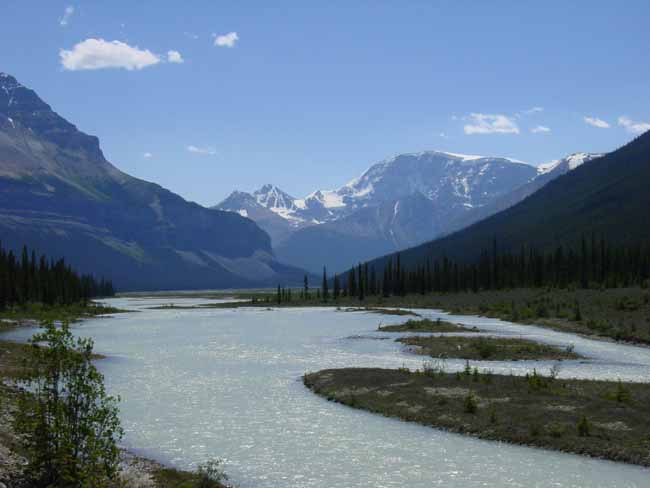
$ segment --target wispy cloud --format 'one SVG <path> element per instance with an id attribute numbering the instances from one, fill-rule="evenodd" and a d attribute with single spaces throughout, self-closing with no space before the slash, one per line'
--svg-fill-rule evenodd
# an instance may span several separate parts
<path id="1" fill-rule="evenodd" d="M 220 35 L 213 34 L 214 40 L 214 45 L 220 47 L 226 47 L 230 48 L 234 47 L 236 43 L 239 39 L 237 32 L 230 32 L 226 34 Z"/>
<path id="2" fill-rule="evenodd" d="M 154 156 L 153 155 L 151 152 L 146 152 L 143 154 L 143 158 L 146 159 L 150 159 Z"/>
<path id="3" fill-rule="evenodd" d="M 544 111 L 544 108 L 539 106 L 536 106 L 522 112 L 522 113 L 526 115 L 531 115 L 537 113 L 539 113 Z"/>
<path id="4" fill-rule="evenodd" d="M 635 134 L 640 134 L 650 130 L 650 123 L 646 122 L 634 121 L 626 116 L 622 116 L 618 118 L 618 124 L 623 127 L 629 132 Z"/>
<path id="5" fill-rule="evenodd" d="M 586 123 L 591 126 L 604 129 L 610 128 L 610 124 L 603 120 L 599 118 L 595 117 L 591 117 L 585 116 L 584 119 L 585 123 Z"/>
<path id="6" fill-rule="evenodd" d="M 513 118 L 502 114 L 494 114 L 472 113 L 466 118 L 470 122 L 464 126 L 464 131 L 466 135 L 483 134 L 519 134 L 520 132 L 518 125 Z"/>
<path id="7" fill-rule="evenodd" d="M 60 26 L 65 27 L 68 25 L 71 18 L 75 11 L 75 7 L 70 5 L 65 7 L 64 13 L 60 20 L 59 21 Z"/>
<path id="8" fill-rule="evenodd" d="M 167 58 L 168 62 L 180 64 L 184 62 L 184 60 L 179 52 L 175 50 L 169 50 L 167 54 Z"/>
<path id="9" fill-rule="evenodd" d="M 110 42 L 102 39 L 89 38 L 77 44 L 70 50 L 61 49 L 59 53 L 61 63 L 64 69 L 72 71 L 83 70 L 91 70 L 111 68 L 120 68 L 128 70 L 138 70 L 160 63 L 160 57 L 148 50 L 142 50 L 137 47 L 133 47 L 123 42 L 115 40 Z"/>
<path id="10" fill-rule="evenodd" d="M 186 148 L 188 152 L 196 154 L 213 156 L 217 154 L 216 149 L 212 147 L 200 147 L 193 145 L 188 145 Z"/>
<path id="11" fill-rule="evenodd" d="M 538 126 L 531 128 L 530 131 L 532 133 L 550 133 L 551 131 L 551 129 L 549 127 L 541 125 L 538 125 Z"/>
<path id="12" fill-rule="evenodd" d="M 436 136 L 441 138 L 448 139 L 449 136 L 444 132 L 440 132 L 435 134 Z"/>

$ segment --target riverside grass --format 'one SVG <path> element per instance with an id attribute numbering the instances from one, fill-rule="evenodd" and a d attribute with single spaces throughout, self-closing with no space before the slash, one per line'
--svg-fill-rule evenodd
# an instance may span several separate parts
<path id="1" fill-rule="evenodd" d="M 67 305 L 47 305 L 40 303 L 30 303 L 0 312 L 0 331 L 12 328 L 25 322 L 31 325 L 37 325 L 42 322 L 53 321 L 65 321 L 70 323 L 79 321 L 85 318 L 90 318 L 109 314 L 122 313 L 126 311 L 94 302 L 78 303 Z"/>
<path id="2" fill-rule="evenodd" d="M 298 299 L 298 289 L 293 300 L 279 304 L 275 301 L 275 291 L 197 293 L 188 296 L 207 298 L 237 298 L 240 302 L 209 304 L 191 308 L 275 307 L 333 306 L 345 310 L 349 308 L 366 311 L 381 309 L 435 309 L 459 315 L 476 315 L 496 318 L 527 325 L 538 325 L 565 332 L 575 333 L 594 338 L 650 345 L 650 289 L 638 287 L 625 288 L 593 288 L 587 289 L 565 288 L 523 288 L 488 291 L 453 293 L 412 294 L 404 296 L 370 296 L 361 301 L 355 297 L 343 297 L 325 302 L 314 297 L 308 300 Z"/>
<path id="3" fill-rule="evenodd" d="M 448 336 L 418 336 L 416 337 L 402 337 L 395 340 L 407 346 L 415 353 L 435 358 L 453 358 L 473 360 L 490 360 L 494 361 L 525 360 L 573 360 L 582 358 L 573 351 L 571 346 L 563 348 L 517 338 Z"/>
<path id="4" fill-rule="evenodd" d="M 650 399 L 650 385 L 604 381 L 570 380 L 541 376 L 535 372 L 524 377 L 497 375 L 468 368 L 464 372 L 450 373 L 428 366 L 419 371 L 366 368 L 330 369 L 304 375 L 304 385 L 320 396 L 347 406 L 436 428 L 490 440 L 533 446 L 646 466 L 650 466 L 650 417 L 646 414 Z"/>
<path id="5" fill-rule="evenodd" d="M 435 320 L 425 319 L 410 319 L 402 324 L 388 325 L 381 325 L 378 327 L 378 331 L 385 332 L 430 332 L 434 333 L 455 332 L 466 332 L 477 331 L 477 328 L 471 328 L 439 319 Z"/>

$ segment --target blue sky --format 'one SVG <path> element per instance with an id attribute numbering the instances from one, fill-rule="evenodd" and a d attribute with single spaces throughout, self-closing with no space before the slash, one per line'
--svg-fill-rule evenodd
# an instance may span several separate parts
<path id="1" fill-rule="evenodd" d="M 59 1 L 4 0 L 0 9 L 0 68 L 36 90 L 58 112 L 84 131 L 99 136 L 107 158 L 127 173 L 159 183 L 198 203 L 214 205 L 234 189 L 251 190 L 269 181 L 300 197 L 316 189 L 338 187 L 379 160 L 399 153 L 435 149 L 472 154 L 507 156 L 538 164 L 578 151 L 602 152 L 614 149 L 650 126 L 649 1 L 560 1 L 538 2 L 504 1 L 286 1 L 266 2 Z"/>

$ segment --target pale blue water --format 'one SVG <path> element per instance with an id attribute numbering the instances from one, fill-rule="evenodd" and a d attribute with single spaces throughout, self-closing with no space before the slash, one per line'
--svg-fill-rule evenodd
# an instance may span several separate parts
<path id="1" fill-rule="evenodd" d="M 212 457 L 223 457 L 233 482 L 242 488 L 315 487 L 434 487 L 650 487 L 650 469 L 541 450 L 483 441 L 378 416 L 331 403 L 306 390 L 299 377 L 307 371 L 346 366 L 421 367 L 422 358 L 407 353 L 391 340 L 358 339 L 351 336 L 386 336 L 375 332 L 378 323 L 397 323 L 407 318 L 321 309 L 263 310 L 258 309 L 146 310 L 169 299 L 108 299 L 109 304 L 141 311 L 85 321 L 74 328 L 77 334 L 95 338 L 97 351 L 110 357 L 97 363 L 106 377 L 109 392 L 122 396 L 121 414 L 126 431 L 124 444 L 135 451 L 185 469 Z M 520 335 L 559 345 L 573 344 L 577 352 L 591 357 L 587 361 L 562 361 L 562 376 L 650 381 L 650 349 L 594 341 L 567 334 L 475 317 L 451 317 L 425 310 L 427 315 L 479 326 L 492 334 Z M 479 367 L 519 374 L 531 369 L 548 370 L 552 362 L 476 363 Z M 23 329 L 4 335 L 25 340 L 33 331 Z M 206 303 L 198 299 L 175 299 L 176 304 Z M 449 370 L 463 367 L 462 361 L 447 361 Z"/>

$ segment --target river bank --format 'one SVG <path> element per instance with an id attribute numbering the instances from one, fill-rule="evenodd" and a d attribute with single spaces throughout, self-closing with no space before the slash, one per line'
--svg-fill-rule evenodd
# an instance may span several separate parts
<path id="1" fill-rule="evenodd" d="M 434 369 L 415 371 L 372 368 L 345 368 L 324 370 L 303 376 L 304 384 L 316 394 L 347 406 L 436 428 L 490 440 L 532 446 L 650 467 L 650 420 L 647 415 L 647 405 L 650 400 L 650 385 L 599 381 L 571 380 L 540 376 L 535 373 L 524 377 L 497 375 L 472 369 L 454 374 Z"/>
<path id="2" fill-rule="evenodd" d="M 21 453 L 21 444 L 13 429 L 13 421 L 17 410 L 18 396 L 19 390 L 11 384 L 25 372 L 23 364 L 29 345 L 0 340 L 0 415 L 0 482 L 9 487 L 21 487 L 20 475 L 27 461 Z M 121 483 L 120 488 L 188 488 L 199 485 L 199 476 L 193 472 L 178 470 L 162 464 L 156 461 L 135 455 L 126 450 L 122 450 Z M 215 484 L 214 488 L 227 488 L 223 485 Z M 95 359 L 102 359 L 100 355 Z"/>
<path id="3" fill-rule="evenodd" d="M 14 417 L 17 411 L 19 389 L 15 385 L 15 381 L 25 374 L 25 360 L 28 355 L 29 344 L 0 340 L 0 486 L 21 487 L 21 472 L 28 461 L 21 453 L 21 443 L 13 428 Z M 127 450 L 122 450 L 122 458 L 120 480 L 120 488 L 187 488 L 199 485 L 200 477 L 194 472 L 178 470 L 162 464 L 156 461 L 135 455 Z M 0 323 L 0 333 L 23 327 L 36 327 L 44 320 L 63 320 L 76 321 L 102 315 L 126 312 L 120 309 L 96 304 L 89 307 L 68 307 L 64 309 L 38 309 L 36 313 L 31 313 L 27 310 L 5 314 Z M 106 359 L 103 355 L 93 354 L 94 360 Z M 223 484 L 215 483 L 213 488 L 227 488 Z"/>
<path id="4" fill-rule="evenodd" d="M 500 319 L 524 325 L 537 325 L 564 332 L 568 332 L 600 340 L 611 340 L 646 346 L 650 346 L 650 289 L 634 288 L 561 289 L 547 288 L 492 290 L 474 292 L 396 296 L 367 296 L 361 301 L 355 297 L 340 297 L 336 300 L 331 298 L 326 302 L 317 298 L 313 293 L 310 299 L 300 299 L 299 290 L 294 291 L 292 300 L 277 303 L 275 291 L 197 292 L 190 295 L 194 298 L 210 299 L 227 297 L 239 300 L 225 303 L 195 305 L 190 308 L 287 307 L 336 307 L 342 311 L 351 310 L 373 311 L 380 309 L 435 309 L 458 315 L 481 316 Z M 176 295 L 169 293 L 165 298 L 184 297 L 188 295 Z"/>

